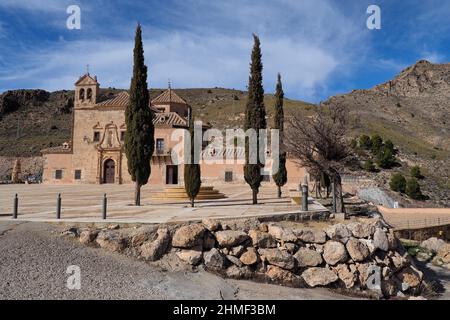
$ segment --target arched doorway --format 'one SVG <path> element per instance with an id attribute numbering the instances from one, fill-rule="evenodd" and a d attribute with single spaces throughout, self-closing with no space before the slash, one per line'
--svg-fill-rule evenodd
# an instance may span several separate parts
<path id="1" fill-rule="evenodd" d="M 104 166 L 103 183 L 109 184 L 110 183 L 114 183 L 115 181 L 115 162 L 111 159 L 109 159 L 104 162 Z"/>

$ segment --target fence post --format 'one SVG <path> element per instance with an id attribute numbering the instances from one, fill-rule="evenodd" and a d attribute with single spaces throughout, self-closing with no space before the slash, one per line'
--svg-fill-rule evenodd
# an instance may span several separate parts
<path id="1" fill-rule="evenodd" d="M 107 212 L 107 197 L 105 192 L 103 199 L 103 203 L 102 218 L 104 220 L 106 220 Z"/>
<path id="2" fill-rule="evenodd" d="M 61 217 L 61 194 L 59 193 L 57 197 L 57 201 L 56 214 L 56 219 L 60 219 Z"/>
<path id="3" fill-rule="evenodd" d="M 13 219 L 17 219 L 18 213 L 18 194 L 15 194 L 14 200 L 13 203 Z"/>
<path id="4" fill-rule="evenodd" d="M 302 195 L 302 211 L 308 211 L 308 185 L 303 184 L 301 187 Z"/>

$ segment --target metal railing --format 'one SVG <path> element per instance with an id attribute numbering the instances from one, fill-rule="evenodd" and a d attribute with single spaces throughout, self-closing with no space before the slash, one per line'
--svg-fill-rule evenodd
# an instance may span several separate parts
<path id="1" fill-rule="evenodd" d="M 450 225 L 450 217 L 441 217 L 437 218 L 431 218 L 421 219 L 407 220 L 399 222 L 394 222 L 392 223 L 396 231 L 397 230 L 420 229 L 424 228 L 435 227 Z"/>

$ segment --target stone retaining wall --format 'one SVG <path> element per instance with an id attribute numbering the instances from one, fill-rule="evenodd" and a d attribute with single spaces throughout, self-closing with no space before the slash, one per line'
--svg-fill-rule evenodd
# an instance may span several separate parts
<path id="1" fill-rule="evenodd" d="M 202 268 L 234 279 L 257 279 L 289 286 L 302 287 L 312 287 L 321 286 L 333 288 L 339 288 L 352 293 L 366 293 L 380 298 L 401 297 L 420 294 L 425 286 L 422 272 L 415 267 L 411 258 L 385 223 L 377 219 L 367 219 L 363 221 L 353 221 L 348 224 L 329 224 L 322 229 L 308 228 L 300 224 L 295 227 L 282 227 L 279 223 L 251 220 L 235 224 L 207 219 L 199 223 L 179 225 L 158 225 L 123 228 L 116 226 L 101 229 L 89 228 L 71 228 L 64 233 L 78 237 L 81 243 L 123 253 L 147 261 L 156 261 L 167 255 L 176 256 L 179 261 L 193 268 Z"/>

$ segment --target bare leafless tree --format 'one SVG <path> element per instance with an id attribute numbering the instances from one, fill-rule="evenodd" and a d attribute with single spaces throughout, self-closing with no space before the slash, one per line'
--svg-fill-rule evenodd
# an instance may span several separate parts
<path id="1" fill-rule="evenodd" d="M 321 105 L 317 107 L 313 116 L 307 116 L 297 113 L 288 114 L 286 125 L 285 145 L 289 156 L 301 166 L 306 167 L 314 176 L 321 172 L 325 172 L 331 179 L 334 212 L 341 212 L 345 213 L 344 200 L 343 202 L 341 174 L 344 164 L 351 154 L 346 139 L 346 134 L 348 129 L 349 115 L 348 109 L 344 105 L 338 104 L 333 106 L 327 105 Z"/>

